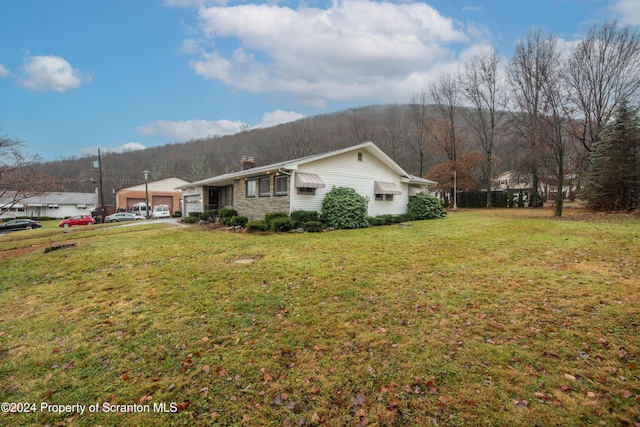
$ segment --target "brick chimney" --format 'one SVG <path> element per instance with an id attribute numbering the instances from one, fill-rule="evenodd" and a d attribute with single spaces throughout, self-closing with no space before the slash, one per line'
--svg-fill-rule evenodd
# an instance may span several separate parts
<path id="1" fill-rule="evenodd" d="M 256 166 L 254 158 L 252 157 L 243 156 L 241 162 L 241 170 L 245 170 L 253 168 Z"/>

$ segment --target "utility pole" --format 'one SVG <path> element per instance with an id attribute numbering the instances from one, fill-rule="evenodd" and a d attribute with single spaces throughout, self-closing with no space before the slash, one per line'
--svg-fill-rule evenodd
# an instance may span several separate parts
<path id="1" fill-rule="evenodd" d="M 100 222 L 104 222 L 105 212 L 104 196 L 103 187 L 103 179 L 102 172 L 101 153 L 99 147 L 98 150 L 98 161 L 93 161 L 94 168 L 98 168 L 99 177 L 98 182 L 98 199 L 97 203 L 98 205 L 97 210 L 100 218 Z M 90 182 L 95 183 L 95 179 L 92 178 Z"/>
<path id="2" fill-rule="evenodd" d="M 146 218 L 149 219 L 150 217 L 149 210 L 149 204 L 148 183 L 148 176 L 150 172 L 146 170 L 144 171 L 143 171 L 145 182 L 145 201 L 146 205 L 145 208 Z"/>
<path id="3" fill-rule="evenodd" d="M 99 177 L 99 184 L 100 202 L 100 206 L 101 222 L 104 222 L 105 212 L 104 196 L 103 185 L 103 179 L 102 170 L 101 155 L 99 147 L 98 150 L 98 155 Z"/>

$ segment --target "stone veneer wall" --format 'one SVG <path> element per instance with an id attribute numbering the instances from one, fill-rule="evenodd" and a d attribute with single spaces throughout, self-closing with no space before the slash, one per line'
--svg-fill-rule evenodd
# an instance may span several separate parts
<path id="1" fill-rule="evenodd" d="M 239 180 L 234 183 L 234 209 L 238 210 L 238 215 L 247 217 L 251 220 L 262 220 L 267 212 L 283 212 L 289 214 L 290 200 L 290 196 L 273 195 L 274 187 L 274 180 L 271 176 L 270 189 L 270 197 L 260 196 L 246 198 L 246 183 L 244 179 Z"/>

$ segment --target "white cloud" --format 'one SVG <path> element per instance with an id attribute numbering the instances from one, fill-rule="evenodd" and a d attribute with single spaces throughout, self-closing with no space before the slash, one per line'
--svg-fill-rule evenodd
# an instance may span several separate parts
<path id="1" fill-rule="evenodd" d="M 179 50 L 180 53 L 188 55 L 192 55 L 200 53 L 203 53 L 203 49 L 201 48 L 198 40 L 192 39 L 187 39 L 183 41 Z"/>
<path id="2" fill-rule="evenodd" d="M 0 77 L 4 77 L 9 75 L 10 73 L 10 72 L 4 65 L 0 64 Z"/>
<path id="3" fill-rule="evenodd" d="M 274 4 L 247 4 L 229 7 L 199 7 L 200 26 L 203 38 L 216 42 L 216 48 L 202 53 L 189 63 L 194 72 L 206 79 L 218 80 L 233 88 L 256 93 L 271 92 L 291 93 L 297 100 L 311 105 L 322 106 L 328 99 L 341 101 L 373 98 L 388 100 L 407 99 L 415 91 L 425 87 L 439 72 L 458 62 L 461 51 L 474 47 L 473 37 L 487 36 L 476 28 L 463 28 L 461 24 L 440 15 L 436 9 L 424 3 L 395 3 L 364 0 L 335 1 L 329 9 L 304 6 L 294 9 Z M 238 43 L 225 50 L 229 39 Z"/>
<path id="4" fill-rule="evenodd" d="M 192 139 L 221 135 L 228 135 L 237 133 L 248 125 L 241 122 L 234 122 L 227 120 L 210 121 L 204 120 L 170 121 L 159 120 L 138 127 L 135 132 L 145 135 L 153 135 L 158 134 L 163 135 L 175 141 L 184 141 Z"/>
<path id="5" fill-rule="evenodd" d="M 263 114 L 261 123 L 255 127 L 260 128 L 265 128 L 275 126 L 281 124 L 286 123 L 300 119 L 304 117 L 304 115 L 295 112 L 291 112 L 280 110 L 276 110 L 276 111 L 268 113 Z"/>
<path id="6" fill-rule="evenodd" d="M 619 15 L 620 22 L 624 24 L 635 25 L 640 25 L 640 5 L 638 4 L 638 0 L 615 0 L 611 7 L 616 14 Z"/>
<path id="7" fill-rule="evenodd" d="M 91 76 L 84 74 L 78 70 L 73 68 L 66 60 L 61 57 L 50 55 L 44 56 L 28 56 L 22 68 L 23 78 L 18 82 L 24 87 L 31 90 L 62 92 L 79 87 L 82 83 L 87 83 L 91 81 Z"/>
<path id="8" fill-rule="evenodd" d="M 79 154 L 84 155 L 97 155 L 99 148 L 102 153 L 112 152 L 110 153 L 122 153 L 126 152 L 142 150 L 146 149 L 146 147 L 140 143 L 136 142 L 129 142 L 120 146 L 114 147 L 102 147 L 96 146 L 84 148 L 79 150 Z"/>

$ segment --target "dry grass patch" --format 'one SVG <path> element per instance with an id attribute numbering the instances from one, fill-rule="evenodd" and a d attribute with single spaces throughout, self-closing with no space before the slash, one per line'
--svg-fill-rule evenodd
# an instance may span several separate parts
<path id="1" fill-rule="evenodd" d="M 511 209 L 502 216 L 500 211 L 460 211 L 443 220 L 416 222 L 412 228 L 386 227 L 325 233 L 260 236 L 207 230 L 203 228 L 169 229 L 156 226 L 87 232 L 74 249 L 43 254 L 40 250 L 1 259 L 0 268 L 0 401 L 132 405 L 175 404 L 177 413 L 0 414 L 0 421 L 18 425 L 40 424 L 79 425 L 376 425 L 566 425 L 629 424 L 640 422 L 638 287 L 640 229 L 635 218 L 552 219 L 515 216 Z M 41 244 L 60 239 L 60 235 L 42 237 Z"/>

